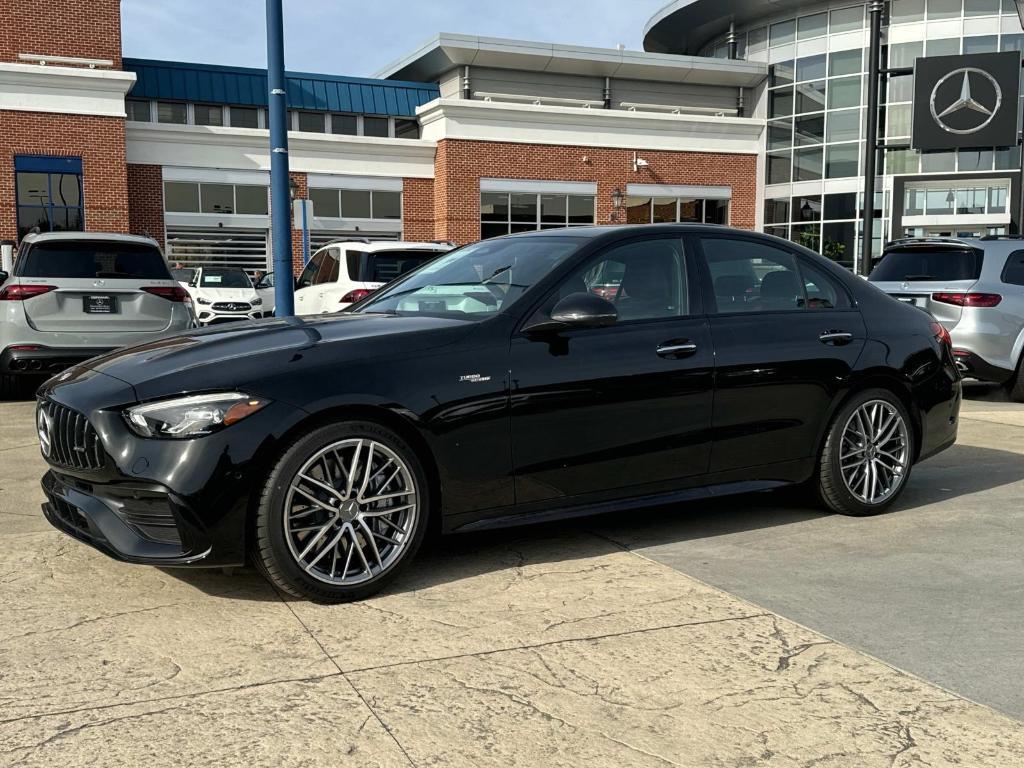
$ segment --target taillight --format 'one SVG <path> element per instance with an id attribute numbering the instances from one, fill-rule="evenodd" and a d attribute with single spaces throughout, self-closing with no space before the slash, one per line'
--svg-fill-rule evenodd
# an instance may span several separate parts
<path id="1" fill-rule="evenodd" d="M 0 289 L 0 301 L 20 301 L 32 298 L 56 290 L 57 286 L 47 285 L 39 285 L 31 284 L 27 285 L 13 284 Z"/>
<path id="2" fill-rule="evenodd" d="M 947 347 L 952 348 L 952 340 L 949 332 L 940 322 L 931 322 L 930 327 L 935 339 Z"/>
<path id="3" fill-rule="evenodd" d="M 170 286 L 149 286 L 141 288 L 142 290 L 173 302 L 191 303 L 191 297 L 182 287 L 178 286 L 168 287 Z"/>
<path id="4" fill-rule="evenodd" d="M 374 292 L 373 290 L 367 289 L 355 289 L 348 292 L 341 298 L 339 303 L 355 303 L 362 300 Z"/>
<path id="5" fill-rule="evenodd" d="M 987 293 L 944 293 L 932 293 L 932 299 L 938 302 L 965 307 L 969 307 L 990 308 L 999 305 L 1002 299 L 1002 295 Z"/>

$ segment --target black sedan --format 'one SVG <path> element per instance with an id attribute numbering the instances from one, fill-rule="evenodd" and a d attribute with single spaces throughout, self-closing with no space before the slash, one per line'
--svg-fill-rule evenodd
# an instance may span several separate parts
<path id="1" fill-rule="evenodd" d="M 42 451 L 51 468 L 43 479 L 46 518 L 57 528 L 121 560 L 165 566 L 230 566 L 252 561 L 282 590 L 321 601 L 346 601 L 372 594 L 410 563 L 429 529 L 458 532 L 800 484 L 814 492 L 827 510 L 865 516 L 887 509 L 904 490 L 914 464 L 950 446 L 956 438 L 962 389 L 946 331 L 925 312 L 892 299 L 824 258 L 778 238 L 712 226 L 665 225 L 544 231 L 485 241 L 450 253 L 397 281 L 340 316 L 268 320 L 177 335 L 90 361 L 48 382 L 39 392 L 37 423 Z"/>

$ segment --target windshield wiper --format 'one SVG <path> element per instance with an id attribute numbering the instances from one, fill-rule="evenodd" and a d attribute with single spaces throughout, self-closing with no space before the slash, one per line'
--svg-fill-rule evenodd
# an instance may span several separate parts
<path id="1" fill-rule="evenodd" d="M 489 282 L 501 274 L 509 270 L 511 270 L 513 265 L 509 264 L 509 265 L 504 266 L 497 269 L 487 278 L 480 283 L 485 284 Z"/>
<path id="2" fill-rule="evenodd" d="M 909 281 L 921 281 L 934 280 L 938 279 L 935 276 L 927 274 L 914 274 L 910 275 L 905 275 L 902 280 Z"/>

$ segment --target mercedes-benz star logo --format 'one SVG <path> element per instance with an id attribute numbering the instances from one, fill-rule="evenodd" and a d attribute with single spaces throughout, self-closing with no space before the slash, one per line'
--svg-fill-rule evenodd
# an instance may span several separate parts
<path id="1" fill-rule="evenodd" d="M 975 67 L 964 67 L 948 73 L 937 82 L 930 95 L 930 108 L 933 119 L 944 130 L 952 134 L 965 135 L 976 133 L 988 125 L 999 111 L 1003 96 L 999 84 L 990 73 Z M 956 86 L 959 82 L 959 93 L 957 97 Z"/>
<path id="2" fill-rule="evenodd" d="M 40 407 L 37 412 L 37 430 L 40 443 L 41 451 L 44 457 L 50 457 L 52 442 L 50 434 L 50 421 L 45 411 Z"/>

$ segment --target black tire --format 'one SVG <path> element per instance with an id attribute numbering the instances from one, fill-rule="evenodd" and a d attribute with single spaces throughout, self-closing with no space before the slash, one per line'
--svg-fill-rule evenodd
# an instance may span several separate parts
<path id="1" fill-rule="evenodd" d="M 889 390 L 881 389 L 869 389 L 855 394 L 833 418 L 820 458 L 814 486 L 819 500 L 831 511 L 848 516 L 870 516 L 882 513 L 896 501 L 905 489 L 911 473 L 916 448 L 914 431 L 910 417 L 902 401 Z M 841 449 L 843 433 L 854 414 L 864 405 L 873 401 L 881 401 L 893 407 L 905 424 L 907 461 L 902 477 L 894 491 L 882 501 L 875 503 L 867 503 L 852 492 L 843 477 L 841 462 Z"/>
<path id="2" fill-rule="evenodd" d="M 332 424 L 315 429 L 294 440 L 277 460 L 262 491 L 255 517 L 255 523 L 250 552 L 253 563 L 272 584 L 288 594 L 322 603 L 340 603 L 363 599 L 382 589 L 404 570 L 414 558 L 428 528 L 431 506 L 429 485 L 421 461 L 409 445 L 395 432 L 377 423 L 365 421 L 353 421 Z M 285 531 L 285 506 L 292 481 L 309 459 L 325 448 L 341 441 L 359 438 L 373 440 L 395 453 L 408 468 L 415 491 L 415 497 L 418 508 L 403 550 L 385 570 L 357 585 L 331 584 L 312 576 L 301 567 L 289 546 Z"/>
<path id="3" fill-rule="evenodd" d="M 1018 363 L 1017 369 L 1013 379 L 1008 384 L 1006 388 L 1009 399 L 1014 402 L 1020 403 L 1024 403 L 1024 353 L 1022 353 L 1021 359 Z"/>

